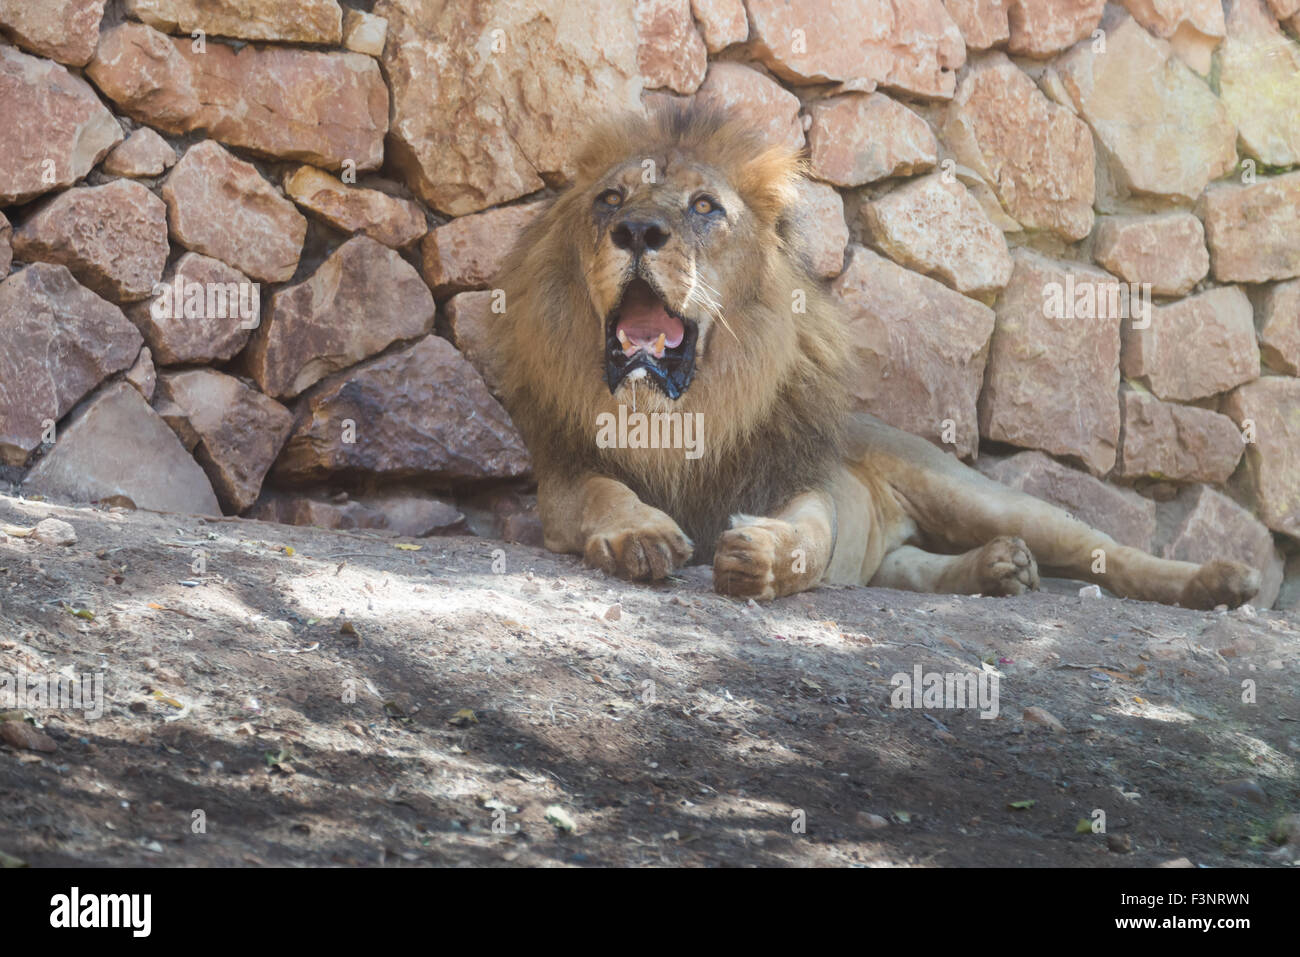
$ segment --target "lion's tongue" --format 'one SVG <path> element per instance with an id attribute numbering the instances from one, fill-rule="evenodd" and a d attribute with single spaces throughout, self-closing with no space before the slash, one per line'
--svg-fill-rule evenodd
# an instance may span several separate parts
<path id="1" fill-rule="evenodd" d="M 681 320 L 668 313 L 661 302 L 644 282 L 636 281 L 628 290 L 619 314 L 616 332 L 621 333 L 633 348 L 654 347 L 662 334 L 665 348 L 674 348 L 680 344 L 684 336 L 684 328 Z"/>

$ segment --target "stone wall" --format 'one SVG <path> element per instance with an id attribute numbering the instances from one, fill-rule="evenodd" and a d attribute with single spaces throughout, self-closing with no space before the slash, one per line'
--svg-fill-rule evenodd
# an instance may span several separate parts
<path id="1" fill-rule="evenodd" d="M 590 118 L 672 97 L 695 97 L 745 113 L 770 136 L 808 150 L 814 263 L 843 302 L 852 334 L 856 404 L 945 447 L 1002 481 L 1058 503 L 1124 541 L 1176 558 L 1238 557 L 1264 570 L 1263 606 L 1275 600 L 1300 534 L 1300 0 L 744 0 L 0 0 L 0 446 L 0 476 L 27 495 L 420 534 L 465 530 L 535 541 L 526 450 L 480 369 L 496 267 L 513 238 L 571 174 L 572 149 Z M 1282 601 L 1300 600 L 1295 557 Z"/>

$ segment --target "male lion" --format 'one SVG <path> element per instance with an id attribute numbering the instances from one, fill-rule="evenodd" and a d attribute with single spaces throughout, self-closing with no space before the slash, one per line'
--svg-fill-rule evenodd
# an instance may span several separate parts
<path id="1" fill-rule="evenodd" d="M 673 109 L 604 126 L 580 153 L 576 182 L 526 229 L 499 276 L 506 309 L 494 318 L 492 363 L 507 407 L 532 453 L 546 547 L 583 556 L 588 564 L 630 580 L 661 579 L 692 558 L 711 562 L 717 591 L 766 601 L 829 582 L 968 594 L 1015 595 L 1038 587 L 1039 569 L 1102 584 L 1118 595 L 1200 608 L 1240 604 L 1256 594 L 1259 572 L 1234 562 L 1191 563 L 1159 559 L 1120 544 L 1049 504 L 999 485 L 925 441 L 863 414 L 849 414 L 843 375 L 846 358 L 844 331 L 831 297 L 801 259 L 795 188 L 802 166 L 794 152 L 765 144 L 744 124 L 698 109 Z M 596 441 L 602 423 L 618 419 L 620 408 L 642 413 L 687 413 L 704 425 L 700 449 L 611 447 Z M 1105 572 L 1093 573 L 1095 549 L 1105 550 Z"/>

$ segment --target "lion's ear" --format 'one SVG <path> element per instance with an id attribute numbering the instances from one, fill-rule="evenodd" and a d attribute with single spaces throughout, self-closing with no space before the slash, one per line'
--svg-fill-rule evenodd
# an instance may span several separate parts
<path id="1" fill-rule="evenodd" d="M 741 166 L 737 179 L 738 191 L 760 219 L 769 224 L 777 222 L 797 200 L 796 185 L 802 174 L 802 161 L 797 153 L 784 146 L 770 146 Z"/>

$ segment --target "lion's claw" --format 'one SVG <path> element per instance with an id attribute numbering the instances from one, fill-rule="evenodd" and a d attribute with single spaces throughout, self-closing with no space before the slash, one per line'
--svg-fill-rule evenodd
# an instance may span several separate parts
<path id="1" fill-rule="evenodd" d="M 737 597 L 767 601 L 776 597 L 776 557 L 778 538 L 771 530 L 757 525 L 747 525 L 728 530 L 721 535 L 715 549 L 713 568 L 714 587 L 717 592 Z"/>
<path id="2" fill-rule="evenodd" d="M 584 558 L 587 564 L 608 574 L 631 580 L 661 580 L 686 562 L 693 552 L 693 543 L 668 516 L 659 513 L 659 517 L 650 517 L 644 525 L 625 529 L 603 530 L 590 536 L 585 547 Z"/>

